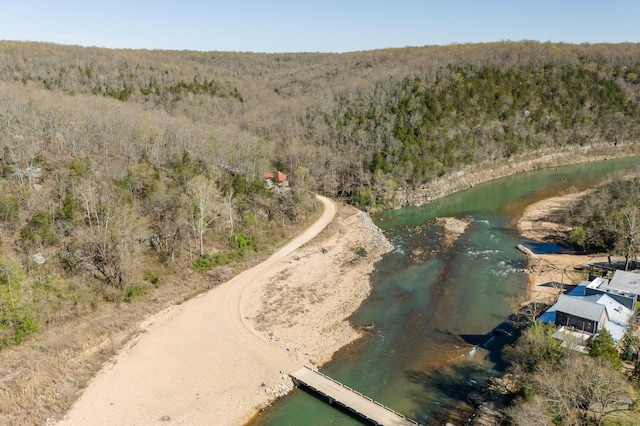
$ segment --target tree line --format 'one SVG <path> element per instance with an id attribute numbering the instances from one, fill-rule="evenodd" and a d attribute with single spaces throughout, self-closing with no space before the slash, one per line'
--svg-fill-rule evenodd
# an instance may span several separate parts
<path id="1" fill-rule="evenodd" d="M 625 257 L 625 270 L 629 268 L 631 262 L 637 262 L 638 246 L 637 236 L 640 229 L 640 180 L 637 176 L 628 178 L 618 176 L 611 181 L 599 186 L 575 203 L 566 213 L 565 222 L 572 228 L 569 240 L 585 253 L 604 253 Z"/>
<path id="2" fill-rule="evenodd" d="M 498 66 L 448 66 L 431 73 L 378 83 L 371 89 L 340 99 L 330 112 L 307 112 L 304 124 L 308 129 L 305 137 L 321 146 L 328 146 L 331 152 L 348 152 L 358 156 L 357 161 L 334 164 L 339 192 L 362 206 L 370 205 L 373 199 L 384 206 L 393 199 L 393 188 L 420 188 L 435 178 L 449 174 L 470 164 L 503 162 L 517 156 L 545 148 L 559 150 L 568 147 L 585 146 L 605 142 L 611 143 L 637 141 L 640 134 L 638 104 L 626 94 L 623 84 L 581 64 L 564 65 L 546 64 L 540 67 L 502 68 Z"/>

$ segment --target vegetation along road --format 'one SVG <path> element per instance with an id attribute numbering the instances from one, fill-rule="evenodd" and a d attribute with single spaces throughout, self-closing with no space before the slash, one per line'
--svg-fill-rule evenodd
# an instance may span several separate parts
<path id="1" fill-rule="evenodd" d="M 257 392 L 264 385 L 284 380 L 282 375 L 302 368 L 303 362 L 274 342 L 267 342 L 246 327 L 239 314 L 240 299 L 243 291 L 270 273 L 274 266 L 323 230 L 333 219 L 337 207 L 330 199 L 318 196 L 324 204 L 324 213 L 314 224 L 264 262 L 246 271 L 202 296 L 158 314 L 144 323 L 140 335 L 121 351 L 113 362 L 105 367 L 91 383 L 61 424 L 83 425 L 98 424 L 147 424 L 170 419 L 173 424 L 211 424 L 212 419 L 216 419 L 216 424 L 240 424 L 247 420 L 244 416 L 246 402 L 239 398 L 247 388 L 255 388 Z M 223 412 L 230 417 L 222 420 L 219 416 Z"/>

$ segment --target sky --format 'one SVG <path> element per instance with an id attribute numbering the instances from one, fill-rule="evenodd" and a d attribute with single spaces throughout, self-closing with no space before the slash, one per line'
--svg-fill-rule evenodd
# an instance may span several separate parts
<path id="1" fill-rule="evenodd" d="M 60 44 L 138 49 L 263 52 L 346 52 L 397 47 L 529 40 L 569 43 L 599 43 L 640 42 L 640 0 L 389 0 L 226 0 L 115 0 L 105 1 L 83 0 L 0 0 L 0 40 L 41 41 Z"/>

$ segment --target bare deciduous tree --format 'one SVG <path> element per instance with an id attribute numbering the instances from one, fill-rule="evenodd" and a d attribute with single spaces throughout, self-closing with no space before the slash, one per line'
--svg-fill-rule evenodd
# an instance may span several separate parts
<path id="1" fill-rule="evenodd" d="M 83 246 L 85 265 L 99 278 L 118 289 L 124 289 L 127 282 L 126 273 L 134 260 L 137 250 L 136 240 L 144 233 L 144 222 L 137 212 L 131 205 L 118 203 L 112 194 L 103 192 L 96 186 L 84 187 L 80 194 L 84 201 L 86 220 L 89 226 L 83 238 Z"/>
<path id="2" fill-rule="evenodd" d="M 630 387 L 624 376 L 610 365 L 606 359 L 587 356 L 574 353 L 565 357 L 561 364 L 555 365 L 544 363 L 538 365 L 527 383 L 534 396 L 528 400 L 521 400 L 508 410 L 508 415 L 518 424 L 532 425 L 537 424 L 534 419 L 535 414 L 543 419 L 560 419 L 563 424 L 603 424 L 605 419 L 613 414 L 626 411 L 631 401 Z"/>
<path id="3" fill-rule="evenodd" d="M 186 213 L 186 218 L 194 236 L 198 242 L 200 256 L 204 255 L 204 235 L 217 216 L 216 212 L 219 204 L 219 196 L 213 184 L 207 180 L 204 176 L 198 175 L 189 182 L 187 192 L 189 199 L 188 211 Z"/>
<path id="4" fill-rule="evenodd" d="M 637 206 L 632 206 L 634 207 L 629 207 L 624 210 L 623 213 L 627 227 L 627 234 L 626 239 L 627 247 L 625 255 L 625 271 L 628 270 L 630 259 L 633 252 L 635 255 L 636 240 L 636 236 L 640 228 L 637 222 L 638 210 Z"/>

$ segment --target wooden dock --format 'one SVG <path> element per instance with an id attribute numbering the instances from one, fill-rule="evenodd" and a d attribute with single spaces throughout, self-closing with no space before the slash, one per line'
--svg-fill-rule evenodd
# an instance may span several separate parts
<path id="1" fill-rule="evenodd" d="M 330 404 L 335 402 L 349 410 L 370 421 L 377 425 L 394 426 L 406 425 L 411 426 L 419 425 L 418 423 L 406 417 L 337 381 L 309 367 L 306 366 L 290 375 L 298 387 L 303 386 L 327 398 Z"/>

